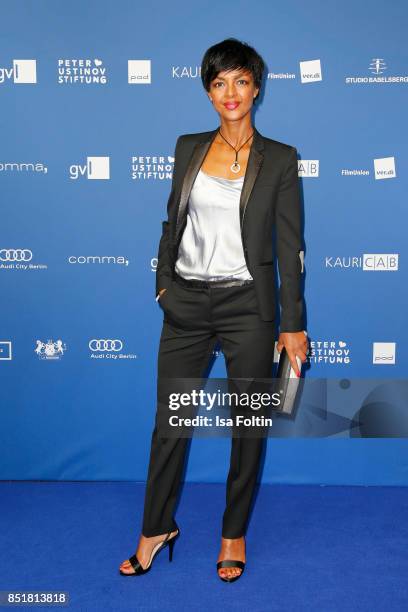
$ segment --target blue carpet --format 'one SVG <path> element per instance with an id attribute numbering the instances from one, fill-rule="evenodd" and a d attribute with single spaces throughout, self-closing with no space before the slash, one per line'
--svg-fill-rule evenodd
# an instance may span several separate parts
<path id="1" fill-rule="evenodd" d="M 144 484 L 124 482 L 21 482 L 1 482 L 1 567 L 0 590 L 61 590 L 70 592 L 71 603 L 68 610 L 90 611 L 221 610 L 342 612 L 347 611 L 408 611 L 408 489 L 400 487 L 354 487 L 262 485 L 258 491 L 247 534 L 247 564 L 243 577 L 230 585 L 219 580 L 215 568 L 221 533 L 221 520 L 225 499 L 225 486 L 218 484 L 184 484 L 176 516 L 182 534 L 175 544 L 173 562 L 169 564 L 167 548 L 158 555 L 150 572 L 143 576 L 128 578 L 118 574 L 118 565 L 134 551 L 141 525 Z M 58 608 L 22 606 L 18 609 L 48 610 Z"/>

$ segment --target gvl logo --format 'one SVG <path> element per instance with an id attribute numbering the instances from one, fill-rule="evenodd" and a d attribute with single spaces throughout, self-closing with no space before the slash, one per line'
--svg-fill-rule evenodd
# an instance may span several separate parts
<path id="1" fill-rule="evenodd" d="M 383 179 L 394 178 L 396 177 L 395 164 L 395 157 L 388 157 L 386 158 L 382 158 L 374 159 L 374 167 L 375 179 Z"/>
<path id="2" fill-rule="evenodd" d="M 320 59 L 315 60 L 304 61 L 300 62 L 300 67 L 301 83 L 307 83 L 319 81 L 322 81 L 322 75 Z"/>
<path id="3" fill-rule="evenodd" d="M 71 165 L 69 169 L 70 177 L 72 180 L 76 180 L 81 177 L 86 176 L 86 178 L 95 180 L 110 179 L 110 157 L 87 157 L 87 161 L 86 165 Z"/>
<path id="4" fill-rule="evenodd" d="M 33 84 L 37 83 L 36 64 L 36 60 L 21 60 L 13 59 L 13 68 L 0 68 L 0 83 L 4 83 L 6 79 L 10 79 L 13 78 L 13 82 L 17 84 Z"/>
<path id="5" fill-rule="evenodd" d="M 319 160 L 305 160 L 301 159 L 303 160 L 298 160 L 298 176 L 306 178 L 308 177 L 315 178 L 319 176 Z"/>
<path id="6" fill-rule="evenodd" d="M 11 341 L 0 341 L 0 360 L 12 360 L 12 346 Z"/>
<path id="7" fill-rule="evenodd" d="M 151 84 L 151 60 L 128 60 L 128 84 Z"/>
<path id="8" fill-rule="evenodd" d="M 396 342 L 373 342 L 373 364 L 395 364 Z"/>

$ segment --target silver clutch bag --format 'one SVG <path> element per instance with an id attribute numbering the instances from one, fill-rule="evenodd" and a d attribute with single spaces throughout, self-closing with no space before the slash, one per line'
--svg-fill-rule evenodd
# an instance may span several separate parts
<path id="1" fill-rule="evenodd" d="M 300 377 L 298 377 L 293 369 L 286 350 L 284 346 L 280 353 L 276 377 L 274 392 L 279 394 L 280 398 L 280 402 L 277 411 L 285 414 L 292 415 L 300 381 Z M 302 363 L 299 357 L 295 356 L 300 370 Z"/>

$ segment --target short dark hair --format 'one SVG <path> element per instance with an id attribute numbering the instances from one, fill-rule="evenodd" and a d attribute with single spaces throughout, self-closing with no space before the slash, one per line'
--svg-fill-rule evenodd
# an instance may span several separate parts
<path id="1" fill-rule="evenodd" d="M 248 44 L 235 38 L 231 37 L 224 40 L 210 47 L 204 54 L 201 65 L 201 78 L 203 85 L 207 92 L 210 90 L 210 84 L 217 76 L 219 72 L 240 69 L 245 69 L 251 72 L 254 80 L 255 87 L 260 89 L 265 65 L 264 61 L 254 48 Z M 257 95 L 254 99 L 255 102 L 259 95 L 259 91 Z"/>

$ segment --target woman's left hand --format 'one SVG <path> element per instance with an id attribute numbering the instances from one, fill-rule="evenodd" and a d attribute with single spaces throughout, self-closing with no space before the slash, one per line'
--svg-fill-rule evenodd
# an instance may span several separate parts
<path id="1" fill-rule="evenodd" d="M 302 362 L 306 362 L 306 357 L 309 347 L 306 334 L 302 331 L 296 332 L 280 332 L 277 347 L 279 354 L 284 346 L 285 347 L 292 366 L 298 377 L 300 376 L 300 371 L 297 364 L 296 355 L 300 358 Z"/>

